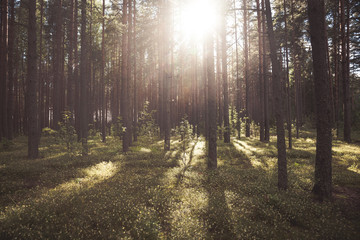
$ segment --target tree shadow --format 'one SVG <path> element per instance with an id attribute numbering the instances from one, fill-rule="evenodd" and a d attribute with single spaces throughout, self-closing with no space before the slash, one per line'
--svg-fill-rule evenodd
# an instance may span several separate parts
<path id="1" fill-rule="evenodd" d="M 220 174 L 216 169 L 212 171 L 206 171 L 206 173 L 204 185 L 206 189 L 208 196 L 208 204 L 206 212 L 204 216 L 204 221 L 206 224 L 208 232 L 207 233 L 207 239 L 236 239 L 236 236 L 234 232 L 233 226 L 231 222 L 231 212 L 227 204 L 225 193 L 225 187 L 221 186 L 222 178 Z"/>

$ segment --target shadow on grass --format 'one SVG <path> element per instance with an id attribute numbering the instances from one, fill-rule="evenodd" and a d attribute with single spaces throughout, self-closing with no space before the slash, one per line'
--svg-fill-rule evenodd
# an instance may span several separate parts
<path id="1" fill-rule="evenodd" d="M 222 178 L 218 171 L 214 170 L 215 171 L 206 171 L 206 173 L 204 185 L 208 194 L 208 203 L 207 210 L 205 214 L 204 219 L 208 228 L 207 239 L 236 239 L 236 235 L 235 235 L 231 221 L 231 215 L 227 203 L 225 196 L 225 189 L 221 187 Z"/>

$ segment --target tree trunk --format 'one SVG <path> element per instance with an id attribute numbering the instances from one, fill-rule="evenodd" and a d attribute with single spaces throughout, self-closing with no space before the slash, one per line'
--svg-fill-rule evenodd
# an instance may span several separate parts
<path id="1" fill-rule="evenodd" d="M 266 31 L 266 26 L 265 22 L 266 18 L 265 9 L 265 4 L 264 0 L 262 0 L 263 20 L 263 68 L 264 88 L 264 132 L 265 130 L 264 136 L 264 140 L 269 143 L 270 137 L 269 114 L 269 80 L 267 74 L 267 67 L 266 46 L 266 39 L 265 35 Z"/>
<path id="2" fill-rule="evenodd" d="M 27 100 L 28 126 L 28 132 L 29 130 L 28 139 L 28 158 L 33 159 L 37 158 L 38 156 L 39 135 L 38 130 L 38 120 L 37 116 L 38 112 L 37 91 L 37 80 L 38 82 L 37 73 L 37 54 L 36 27 L 36 0 L 29 0 L 28 5 L 29 14 L 28 29 L 28 53 L 27 62 L 28 66 L 27 87 L 27 95 L 26 100 Z"/>
<path id="3" fill-rule="evenodd" d="M 129 123 L 130 119 L 129 118 L 129 103 L 128 84 L 129 86 L 128 71 L 128 42 L 127 32 L 125 29 L 122 34 L 122 44 L 121 67 L 121 106 L 120 111 L 121 109 L 121 115 L 123 123 L 125 130 L 123 133 L 123 140 L 122 142 L 123 152 L 128 152 L 130 143 L 129 140 L 129 127 L 130 129 Z M 124 27 L 128 26 L 128 15 L 127 11 L 128 5 L 128 0 L 123 0 L 123 8 L 122 23 Z"/>
<path id="4" fill-rule="evenodd" d="M 68 28 L 69 39 L 68 56 L 68 68 L 67 66 L 68 74 L 67 95 L 67 109 L 71 114 L 71 120 L 72 118 L 73 120 L 72 115 L 74 111 L 74 91 L 73 93 L 74 85 L 74 34 L 75 30 L 74 25 L 74 0 L 70 0 L 70 4 L 69 15 L 70 26 Z"/>
<path id="5" fill-rule="evenodd" d="M 236 122 L 237 136 L 239 140 L 241 136 L 241 120 L 240 116 L 241 110 L 241 81 L 239 75 L 239 64 L 238 47 L 238 43 L 237 24 L 237 15 L 235 10 L 234 12 L 234 16 L 235 34 L 235 50 L 236 64 L 235 63 L 236 70 L 236 107 L 237 117 Z M 234 0 L 234 8 L 236 8 L 236 1 Z"/>
<path id="6" fill-rule="evenodd" d="M 13 118 L 14 114 L 14 83 L 15 79 L 14 74 L 14 58 L 15 54 L 14 53 L 15 31 L 15 0 L 10 0 L 10 14 L 9 31 L 8 35 L 9 39 L 8 46 L 8 87 L 7 110 L 7 114 L 8 134 L 7 136 L 9 140 L 12 140 L 14 136 L 14 122 Z"/>
<path id="7" fill-rule="evenodd" d="M 289 71 L 289 61 L 288 44 L 288 40 L 287 33 L 288 35 L 287 24 L 287 17 L 286 0 L 284 0 L 283 4 L 284 10 L 284 14 L 285 30 L 284 28 L 285 34 L 285 48 L 286 68 L 286 81 L 287 109 L 287 127 L 288 133 L 289 149 L 292 149 L 292 134 L 291 129 L 292 131 L 291 114 L 291 105 L 290 90 Z"/>
<path id="8" fill-rule="evenodd" d="M 341 17 L 341 59 L 342 67 L 341 69 L 342 73 L 343 93 L 344 115 L 344 141 L 348 142 L 349 144 L 351 141 L 351 113 L 350 90 L 349 75 L 348 60 L 348 52 L 347 48 L 349 39 L 346 35 L 345 29 L 346 27 L 346 20 L 347 22 L 349 15 L 345 21 L 345 1 L 347 2 L 348 0 L 342 0 L 340 1 Z"/>
<path id="9" fill-rule="evenodd" d="M 107 120 L 105 117 L 105 103 L 105 78 L 104 74 L 105 64 L 105 0 L 103 0 L 102 9 L 102 31 L 101 50 L 102 54 L 101 59 L 101 67 L 100 71 L 101 79 L 101 91 L 100 95 L 101 113 L 101 128 L 102 142 L 106 143 L 106 124 Z"/>
<path id="10" fill-rule="evenodd" d="M 87 140 L 88 134 L 88 88 L 89 88 L 88 84 L 87 61 L 88 63 L 87 46 L 86 21 L 87 23 L 86 14 L 86 10 L 87 0 L 81 0 L 81 42 L 80 77 L 80 119 L 81 117 L 80 124 L 81 134 L 82 150 L 82 154 L 87 156 L 88 152 Z"/>
<path id="11" fill-rule="evenodd" d="M 169 24 L 166 24 L 166 22 L 170 17 L 170 5 L 168 0 L 163 0 L 163 10 L 161 28 L 162 26 L 162 50 L 163 76 L 163 107 L 164 105 L 163 112 L 163 121 L 165 139 L 164 142 L 164 150 L 170 150 L 170 93 L 169 82 L 171 77 L 170 72 L 169 63 L 170 59 L 169 58 L 170 54 L 169 47 L 169 43 L 168 39 L 170 31 L 169 30 Z"/>
<path id="12" fill-rule="evenodd" d="M 133 7 L 134 17 L 133 22 L 133 29 L 134 29 L 133 33 L 133 37 L 134 57 L 134 63 L 133 67 L 134 71 L 134 89 L 133 94 L 134 94 L 133 98 L 134 104 L 134 120 L 133 133 L 134 141 L 137 141 L 138 133 L 138 103 L 137 76 L 137 62 L 136 57 L 137 53 L 136 36 L 137 31 L 136 30 L 136 1 L 134 0 Z"/>
<path id="13" fill-rule="evenodd" d="M 320 200 L 331 197 L 332 191 L 332 169 L 331 165 L 332 159 L 332 135 L 331 130 L 332 116 L 332 112 L 329 81 L 328 80 L 327 55 L 327 41 L 326 34 L 325 11 L 324 0 L 308 0 L 308 8 L 310 33 L 312 49 L 315 90 L 316 101 L 317 135 L 316 149 L 315 170 L 315 184 L 313 190 L 314 194 L 319 197 Z"/>
<path id="14" fill-rule="evenodd" d="M 62 15 L 62 0 L 58 0 L 55 4 L 57 10 L 56 13 L 56 22 L 54 38 L 54 68 L 53 75 L 54 73 L 53 79 L 54 83 L 53 90 L 53 129 L 58 129 L 59 128 L 58 124 L 61 119 L 61 101 L 62 83 L 63 79 L 61 78 L 62 74 L 62 47 L 63 49 L 62 40 L 63 35 L 62 32 L 62 22 L 63 24 Z"/>
<path id="15" fill-rule="evenodd" d="M 2 0 L 1 5 L 1 25 L 0 50 L 1 48 L 0 55 L 0 94 L 0 123 L 0 142 L 1 140 L 1 136 L 8 138 L 7 107 L 7 93 L 8 85 L 7 81 L 8 77 L 8 0 Z"/>
<path id="16" fill-rule="evenodd" d="M 223 5 L 223 9 L 222 13 L 223 15 L 221 19 L 221 41 L 222 49 L 221 54 L 222 52 L 222 69 L 223 91 L 223 103 L 224 105 L 223 110 L 224 116 L 223 114 L 224 120 L 224 142 L 226 143 L 230 143 L 230 133 L 229 112 L 229 94 L 228 83 L 227 62 L 227 52 L 226 31 L 226 1 L 224 1 Z"/>
<path id="17" fill-rule="evenodd" d="M 260 109 L 261 110 L 258 110 L 260 114 L 260 120 L 259 118 L 260 124 L 260 141 L 264 141 L 265 140 L 264 119 L 264 82 L 263 61 L 263 45 L 262 41 L 263 39 L 261 35 L 261 31 L 262 23 L 261 18 L 260 5 L 259 0 L 256 0 L 257 15 L 258 33 L 258 41 L 259 61 L 259 75 L 258 73 L 259 81 L 259 85 L 258 83 L 259 88 L 260 104 L 259 103 Z"/>
<path id="18" fill-rule="evenodd" d="M 271 9 L 269 0 L 265 0 L 266 8 L 266 12 L 268 32 L 270 45 L 270 52 L 272 64 L 272 70 L 273 88 L 275 104 L 276 108 L 275 107 L 276 126 L 277 138 L 278 160 L 278 188 L 283 190 L 287 189 L 288 182 L 287 175 L 287 167 L 286 152 L 285 135 L 283 117 L 283 101 L 282 103 L 283 96 L 283 92 L 281 86 L 281 70 L 280 63 L 277 57 L 277 46 L 276 41 L 274 36 L 272 18 Z"/>
<path id="19" fill-rule="evenodd" d="M 206 53 L 206 64 L 208 84 L 208 129 L 209 127 L 208 134 L 208 169 L 217 169 L 217 142 L 216 144 L 217 136 L 216 111 L 216 84 L 214 70 L 214 40 L 211 32 L 206 39 L 206 47 L 205 45 Z"/>
<path id="20" fill-rule="evenodd" d="M 250 109 L 250 104 L 249 100 L 250 96 L 250 86 L 248 72 L 248 33 L 247 27 L 248 23 L 247 16 L 247 1 L 243 0 L 244 16 L 243 22 L 244 42 L 244 55 L 245 59 L 244 68 L 244 76 L 246 87 L 245 85 L 246 97 L 246 108 L 245 113 L 246 133 L 246 137 L 250 137 L 250 117 L 249 113 Z"/>

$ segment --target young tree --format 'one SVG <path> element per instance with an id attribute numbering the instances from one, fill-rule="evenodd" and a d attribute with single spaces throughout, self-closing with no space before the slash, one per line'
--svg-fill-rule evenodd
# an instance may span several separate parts
<path id="1" fill-rule="evenodd" d="M 28 51 L 27 62 L 28 66 L 27 83 L 27 88 L 26 90 L 27 94 L 26 98 L 28 125 L 28 158 L 33 159 L 38 158 L 38 146 L 39 142 L 38 127 L 38 120 L 37 116 L 38 112 L 37 91 L 37 84 L 38 80 L 37 75 L 37 54 L 36 23 L 36 0 L 29 0 L 28 5 L 28 12 L 29 16 L 28 25 Z"/>
<path id="2" fill-rule="evenodd" d="M 281 71 L 280 64 L 279 60 L 277 56 L 277 46 L 276 41 L 274 36 L 272 18 L 271 9 L 269 0 L 265 0 L 266 8 L 267 27 L 268 31 L 270 46 L 270 51 L 272 66 L 273 89 L 276 108 L 275 107 L 276 127 L 277 138 L 278 160 L 278 188 L 286 191 L 288 183 L 287 172 L 286 147 L 285 140 L 285 134 L 283 116 L 283 103 L 282 101 L 283 97 L 283 93 L 281 87 Z"/>
<path id="3" fill-rule="evenodd" d="M 316 148 L 315 171 L 315 184 L 313 190 L 314 194 L 321 200 L 331 197 L 332 191 L 332 149 L 332 135 L 331 131 L 332 123 L 332 111 L 330 89 L 328 78 L 327 57 L 327 42 L 325 14 L 324 0 L 308 0 L 308 10 L 310 31 L 311 43 L 312 47 L 313 67 L 316 101 L 316 113 L 317 137 Z"/>

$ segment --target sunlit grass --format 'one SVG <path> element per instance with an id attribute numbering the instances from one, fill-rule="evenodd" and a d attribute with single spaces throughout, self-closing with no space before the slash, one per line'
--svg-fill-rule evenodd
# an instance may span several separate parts
<path id="1" fill-rule="evenodd" d="M 354 197 L 360 185 L 359 158 L 360 146 L 355 144 L 348 145 L 338 140 L 334 141 L 333 156 L 334 198 L 332 202 L 319 203 L 313 200 L 311 193 L 313 182 L 315 151 L 314 131 L 306 131 L 301 139 L 294 139 L 293 149 L 287 149 L 289 181 L 289 190 L 285 192 L 277 190 L 277 161 L 276 138 L 272 137 L 270 143 L 262 143 L 253 138 L 232 139 L 232 143 L 228 144 L 218 141 L 218 169 L 214 171 L 207 171 L 206 143 L 204 138 L 193 138 L 186 147 L 184 154 L 180 139 L 172 136 L 170 151 L 163 151 L 163 141 L 156 138 L 151 140 L 142 138 L 132 146 L 127 154 L 121 154 L 121 142 L 109 136 L 105 145 L 100 139 L 94 138 L 89 156 L 85 157 L 63 153 L 63 149 L 50 139 L 44 138 L 41 145 L 41 158 L 33 161 L 26 159 L 26 142 L 24 138 L 17 139 L 9 150 L 0 152 L 0 239 L 190 239 L 357 239 L 360 233 L 360 217 Z"/>

